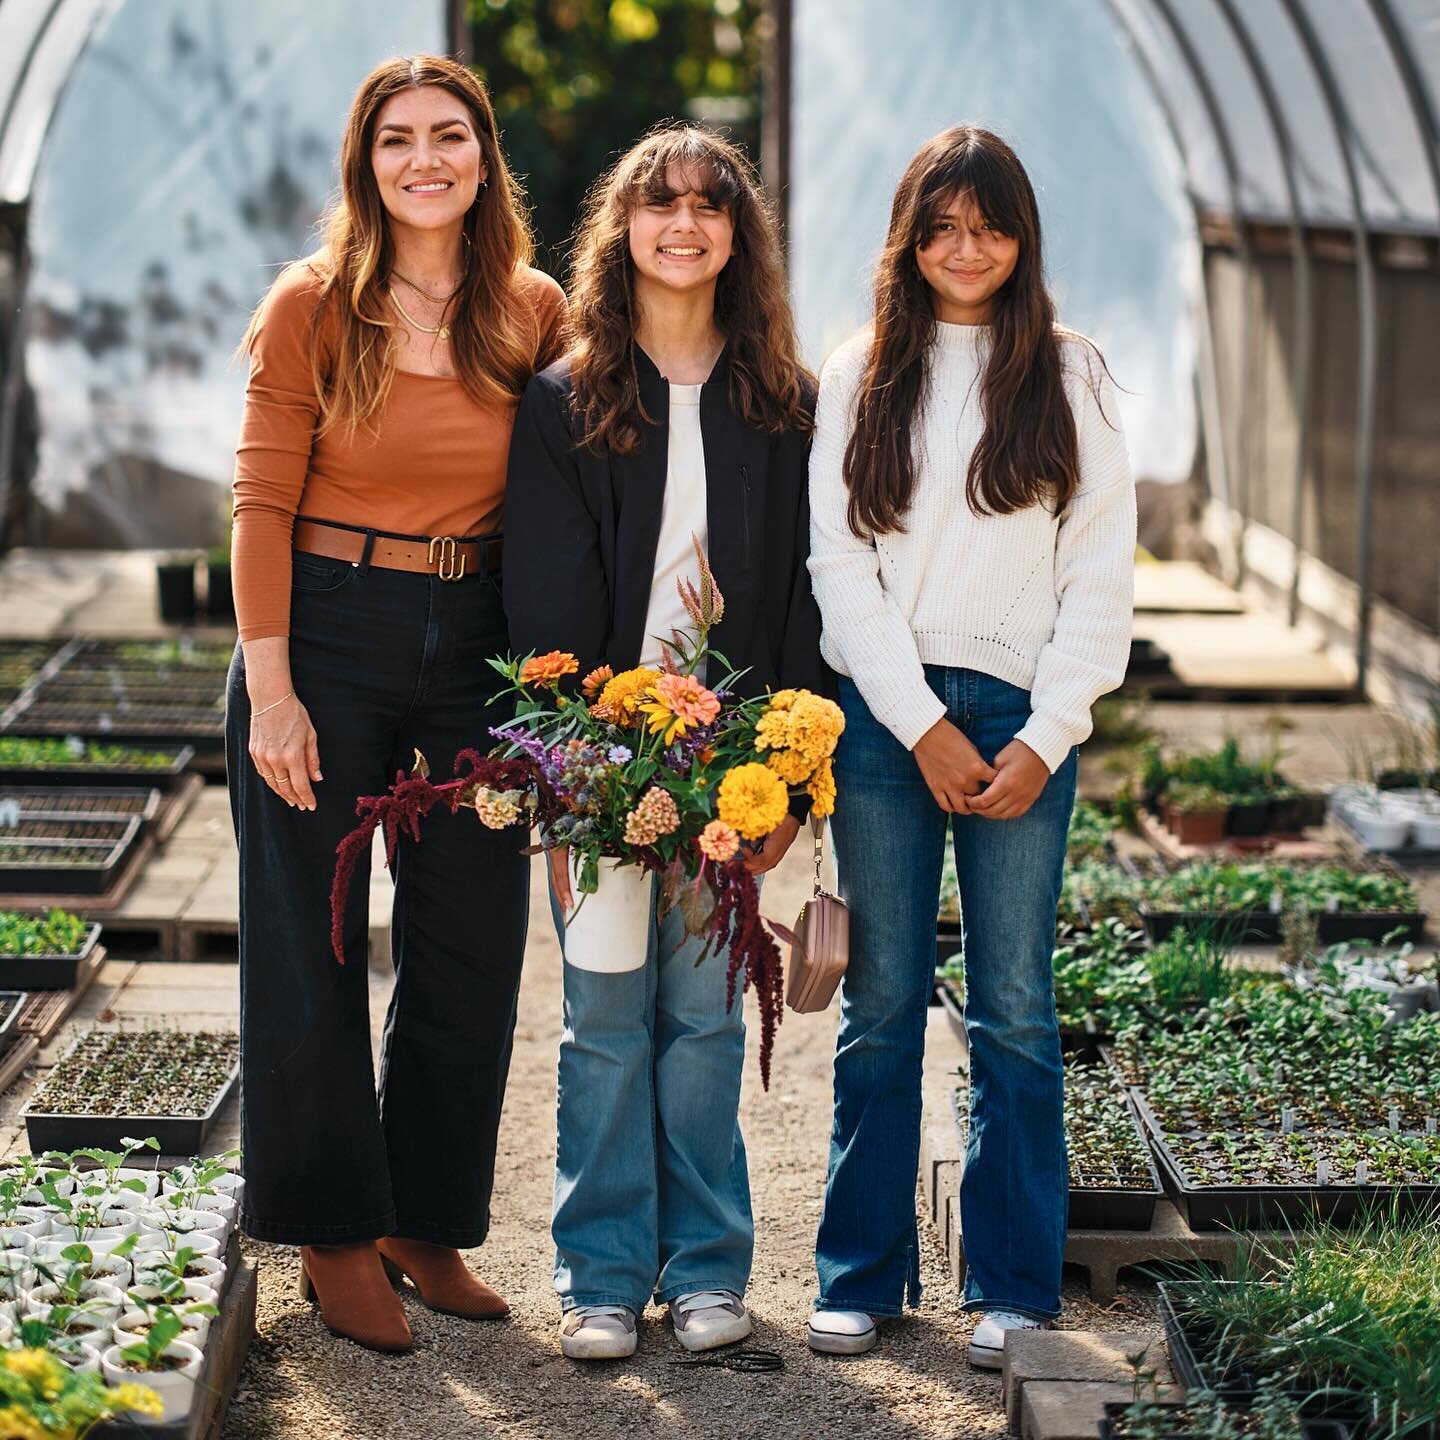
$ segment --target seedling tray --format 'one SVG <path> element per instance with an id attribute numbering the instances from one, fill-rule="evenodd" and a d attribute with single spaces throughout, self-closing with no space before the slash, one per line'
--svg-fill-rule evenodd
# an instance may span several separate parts
<path id="1" fill-rule="evenodd" d="M 1181 1317 L 1181 1308 L 1176 1305 L 1176 1296 L 1184 1292 L 1185 1282 L 1157 1282 L 1159 1315 L 1163 1324 L 1173 1376 L 1188 1391 L 1209 1388 L 1226 1404 L 1245 1411 L 1253 1407 L 1258 1394 L 1257 1378 L 1245 1370 L 1223 1363 L 1215 1365 L 1205 1363 L 1203 1337 L 1197 1336 Z M 1373 1419 L 1373 1407 L 1364 1395 L 1357 1392 L 1317 1393 L 1316 1388 L 1297 1378 L 1294 1388 L 1289 1393 L 1298 1401 L 1303 1417 L 1311 1423 L 1327 1422 L 1338 1427 L 1345 1436 L 1356 1434 Z"/>
<path id="2" fill-rule="evenodd" d="M 1143 1187 L 1113 1186 L 1082 1188 L 1071 1184 L 1069 1191 L 1069 1228 L 1089 1230 L 1148 1231 L 1152 1228 L 1155 1208 L 1163 1193 L 1152 1155 L 1149 1150 L 1148 1137 L 1136 1111 L 1133 1099 L 1117 1082 L 1115 1088 L 1124 1095 L 1125 1106 L 1137 1139 L 1145 1153 L 1148 1184 Z"/>
<path id="3" fill-rule="evenodd" d="M 114 762 L 83 762 L 21 766 L 12 765 L 0 767 L 0 788 L 37 786 L 94 789 L 115 785 L 121 786 L 143 784 L 167 791 L 177 786 L 195 755 L 192 745 L 171 746 L 146 744 L 145 749 L 171 754 L 170 763 L 163 767 L 152 767 Z"/>
<path id="4" fill-rule="evenodd" d="M 1192 934 L 1196 931 L 1231 934 L 1237 942 L 1277 944 L 1282 938 L 1282 914 L 1270 910 L 1234 912 L 1155 910 L 1146 901 L 1140 900 L 1138 909 L 1148 935 L 1153 942 L 1163 942 L 1177 929 L 1182 927 Z"/>
<path id="5" fill-rule="evenodd" d="M 0 809 L 10 800 L 18 805 L 22 816 L 41 815 L 59 819 L 82 820 L 97 817 L 121 817 L 138 816 L 145 826 L 154 822 L 161 802 L 161 791 L 151 788 L 119 788 L 84 790 L 68 787 L 56 788 L 26 786 L 0 788 Z"/>
<path id="6" fill-rule="evenodd" d="M 79 815 L 75 816 L 43 812 L 32 812 L 21 816 L 18 822 L 12 825 L 0 825 L 0 839 L 33 841 L 50 840 L 67 842 L 96 841 L 112 844 L 124 839 L 134 816 Z"/>
<path id="7" fill-rule="evenodd" d="M 1423 938 L 1429 912 L 1366 912 L 1316 911 L 1319 943 L 1326 945 L 1347 941 L 1364 941 L 1381 942 L 1398 930 L 1403 933 L 1396 939 L 1419 943 Z"/>
<path id="8" fill-rule="evenodd" d="M 49 1150 L 67 1151 L 82 1148 L 120 1149 L 128 1136 L 154 1137 L 159 1143 L 161 1154 L 186 1156 L 200 1154 L 223 1109 L 234 1093 L 239 1079 L 238 1061 L 203 1114 L 192 1116 L 104 1116 L 48 1113 L 25 1110 L 24 1115 L 29 1145 L 33 1153 L 41 1154 Z"/>
<path id="9" fill-rule="evenodd" d="M 0 1056 L 8 1053 L 21 1034 L 19 1026 L 22 1011 L 29 997 L 25 992 L 12 990 L 0 990 Z"/>
<path id="10" fill-rule="evenodd" d="M 1440 1185 L 1309 1185 L 1192 1186 L 1164 1136 L 1148 1125 L 1151 1148 L 1163 1186 L 1195 1232 L 1237 1229 L 1297 1230 L 1313 1218 L 1341 1227 L 1352 1223 L 1381 1206 L 1401 1216 L 1427 1212 L 1440 1202 Z"/>
<path id="11" fill-rule="evenodd" d="M 78 735 L 117 744 L 148 745 L 153 743 L 174 744 L 198 740 L 223 740 L 224 718 L 223 707 L 193 707 L 168 701 L 78 702 L 37 699 L 15 715 L 6 730 L 22 730 L 29 735 L 52 736 Z"/>
<path id="12" fill-rule="evenodd" d="M 113 822 L 119 829 L 112 839 L 8 839 L 0 832 L 0 893 L 12 894 L 99 895 L 110 889 L 123 861 L 140 834 L 140 820 L 135 817 Z"/>
<path id="13" fill-rule="evenodd" d="M 79 950 L 69 955 L 33 955 L 0 954 L 0 988 L 15 990 L 66 990 L 74 988 L 79 969 L 89 958 L 98 942 L 102 926 L 92 923 Z"/>

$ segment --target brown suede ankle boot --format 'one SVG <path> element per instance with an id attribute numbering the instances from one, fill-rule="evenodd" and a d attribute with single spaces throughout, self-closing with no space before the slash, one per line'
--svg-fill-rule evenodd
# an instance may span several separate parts
<path id="1" fill-rule="evenodd" d="M 402 1274 L 409 1277 L 419 1291 L 423 1303 L 431 1310 L 473 1320 L 495 1320 L 509 1315 L 509 1306 L 505 1300 L 470 1271 L 455 1249 L 396 1237 L 387 1237 L 376 1242 L 376 1247 L 392 1281 L 398 1281 Z"/>
<path id="2" fill-rule="evenodd" d="M 406 1353 L 412 1348 L 412 1335 L 400 1300 L 389 1282 L 374 1241 L 340 1246 L 301 1246 L 300 1295 L 318 1302 L 324 1323 L 331 1332 L 377 1352 Z"/>

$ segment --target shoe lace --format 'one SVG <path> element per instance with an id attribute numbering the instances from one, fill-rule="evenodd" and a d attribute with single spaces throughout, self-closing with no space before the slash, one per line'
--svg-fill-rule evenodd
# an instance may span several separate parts
<path id="1" fill-rule="evenodd" d="M 678 1297 L 674 1303 L 676 1308 L 686 1314 L 702 1309 L 726 1306 L 737 1302 L 738 1296 L 732 1292 L 716 1291 L 694 1293 Z"/>

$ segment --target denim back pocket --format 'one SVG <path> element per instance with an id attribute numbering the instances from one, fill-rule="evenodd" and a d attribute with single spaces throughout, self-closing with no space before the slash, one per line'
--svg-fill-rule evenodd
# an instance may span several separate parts
<path id="1" fill-rule="evenodd" d="M 313 594 L 324 594 L 337 591 L 350 581 L 357 572 L 355 566 L 347 562 L 296 551 L 292 556 L 292 586 L 295 591 Z"/>

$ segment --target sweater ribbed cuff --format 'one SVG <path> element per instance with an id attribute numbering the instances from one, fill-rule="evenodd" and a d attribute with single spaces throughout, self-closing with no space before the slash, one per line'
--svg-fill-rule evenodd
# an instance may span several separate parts
<path id="1" fill-rule="evenodd" d="M 906 701 L 886 722 L 887 726 L 905 748 L 912 751 L 918 742 L 946 713 L 946 705 L 927 688 Z"/>
<path id="2" fill-rule="evenodd" d="M 1065 761 L 1071 748 L 1083 738 L 1053 717 L 1034 711 L 1026 724 L 1015 737 L 1035 752 L 1044 762 L 1051 774 L 1055 773 Z"/>

